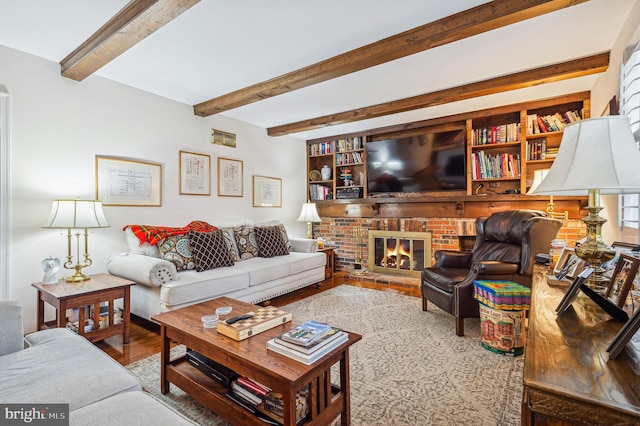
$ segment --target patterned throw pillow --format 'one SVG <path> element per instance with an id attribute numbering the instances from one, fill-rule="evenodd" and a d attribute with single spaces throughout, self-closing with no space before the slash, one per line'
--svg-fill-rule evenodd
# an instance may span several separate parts
<path id="1" fill-rule="evenodd" d="M 239 261 L 241 260 L 238 253 L 238 248 L 235 240 L 233 228 L 221 228 L 227 247 L 231 256 L 234 261 Z"/>
<path id="2" fill-rule="evenodd" d="M 160 257 L 165 260 L 172 262 L 178 271 L 182 271 L 192 269 L 196 267 L 189 238 L 186 234 L 170 236 L 162 239 L 158 245 L 160 252 Z"/>
<path id="3" fill-rule="evenodd" d="M 289 240 L 287 232 L 285 228 L 284 224 L 279 224 L 278 227 L 279 228 L 281 233 L 288 252 L 294 251 L 291 243 Z"/>
<path id="4" fill-rule="evenodd" d="M 254 257 L 258 257 L 258 247 L 254 227 L 246 226 L 240 227 L 233 227 L 235 239 L 237 244 L 239 259 L 244 260 L 249 259 Z"/>
<path id="5" fill-rule="evenodd" d="M 201 232 L 189 231 L 188 235 L 192 249 L 194 254 L 196 269 L 199 272 L 224 266 L 233 266 L 234 262 L 227 247 L 222 231 L 217 230 L 212 232 Z"/>
<path id="6" fill-rule="evenodd" d="M 255 230 L 258 246 L 259 256 L 267 258 L 289 254 L 279 226 L 271 226 L 267 227 L 256 227 Z"/>

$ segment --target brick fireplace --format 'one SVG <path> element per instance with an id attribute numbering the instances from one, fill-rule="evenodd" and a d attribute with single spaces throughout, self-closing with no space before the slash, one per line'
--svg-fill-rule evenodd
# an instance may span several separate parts
<path id="1" fill-rule="evenodd" d="M 431 265 L 431 232 L 407 232 L 384 230 L 369 230 L 368 235 L 368 249 L 369 271 L 376 273 L 420 277 L 421 270 Z"/>
<path id="2" fill-rule="evenodd" d="M 468 229 L 468 222 L 474 220 L 467 218 L 446 217 L 430 218 L 382 218 L 360 217 L 332 217 L 322 216 L 322 222 L 313 224 L 314 237 L 324 237 L 328 244 L 334 246 L 336 271 L 352 271 L 354 267 L 354 261 L 362 252 L 363 262 L 363 268 L 370 271 L 371 267 L 369 260 L 369 231 L 387 230 L 404 233 L 411 232 L 422 232 L 431 234 L 431 246 L 430 253 L 425 255 L 425 261 L 429 267 L 433 262 L 433 254 L 438 250 L 446 249 L 459 250 L 464 249 L 465 238 L 473 238 L 462 235 L 462 229 Z M 585 234 L 585 228 L 582 220 L 564 220 L 564 225 L 559 232 L 557 238 L 565 239 L 572 245 Z M 362 228 L 361 248 L 356 243 L 353 230 L 357 227 Z"/>

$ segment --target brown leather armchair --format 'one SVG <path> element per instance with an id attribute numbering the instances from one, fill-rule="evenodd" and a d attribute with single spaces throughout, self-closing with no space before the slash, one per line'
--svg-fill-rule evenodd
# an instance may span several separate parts
<path id="1" fill-rule="evenodd" d="M 479 317 L 479 306 L 474 297 L 473 280 L 509 280 L 531 287 L 534 260 L 534 256 L 539 253 L 548 253 L 551 244 L 562 224 L 560 220 L 548 218 L 545 213 L 531 210 L 513 210 L 494 213 L 488 217 L 481 217 L 476 220 L 476 242 L 471 252 L 440 250 L 435 253 L 436 262 L 433 266 L 422 271 L 421 290 L 423 301 L 422 311 L 427 311 L 428 300 L 455 317 L 457 336 L 464 336 L 464 318 Z"/>

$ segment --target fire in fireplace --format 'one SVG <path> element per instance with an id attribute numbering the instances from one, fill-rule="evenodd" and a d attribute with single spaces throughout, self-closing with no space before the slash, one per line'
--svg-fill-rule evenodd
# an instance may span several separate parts
<path id="1" fill-rule="evenodd" d="M 431 232 L 408 232 L 379 230 L 377 231 L 369 231 L 369 271 L 378 273 L 403 275 L 418 277 L 431 258 Z"/>

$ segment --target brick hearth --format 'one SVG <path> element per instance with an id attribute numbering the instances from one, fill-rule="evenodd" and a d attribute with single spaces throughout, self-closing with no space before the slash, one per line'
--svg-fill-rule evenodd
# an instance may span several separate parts
<path id="1" fill-rule="evenodd" d="M 335 257 L 335 266 L 337 271 L 352 271 L 355 259 L 360 251 L 355 242 L 353 231 L 355 227 L 363 228 L 362 245 L 362 255 L 364 268 L 368 270 L 368 239 L 367 234 L 369 230 L 392 230 L 412 232 L 432 232 L 432 253 L 444 249 L 461 250 L 461 244 L 460 231 L 465 230 L 465 223 L 468 229 L 469 219 L 449 218 L 402 218 L 392 219 L 328 217 L 322 217 L 322 222 L 312 225 L 315 238 L 323 237 L 327 244 L 334 247 Z M 556 238 L 566 239 L 570 246 L 586 235 L 586 229 L 582 220 L 565 220 Z M 378 280 L 383 283 L 390 282 L 396 283 L 408 278 L 377 274 L 366 276 L 366 279 Z M 352 275 L 357 279 L 358 275 Z"/>

